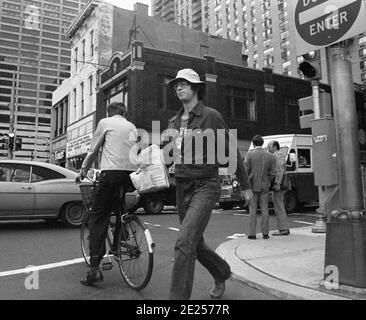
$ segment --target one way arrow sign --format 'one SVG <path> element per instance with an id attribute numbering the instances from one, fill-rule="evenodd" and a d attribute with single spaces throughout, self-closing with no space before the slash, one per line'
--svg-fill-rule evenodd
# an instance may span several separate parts
<path id="1" fill-rule="evenodd" d="M 366 31 L 365 21 L 366 17 L 365 1 L 361 0 L 300 0 L 291 2 L 294 6 L 292 11 L 296 28 L 296 44 L 297 56 L 347 39 Z"/>

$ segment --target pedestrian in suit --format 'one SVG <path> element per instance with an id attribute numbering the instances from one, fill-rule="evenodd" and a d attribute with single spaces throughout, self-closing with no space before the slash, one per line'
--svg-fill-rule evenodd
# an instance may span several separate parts
<path id="1" fill-rule="evenodd" d="M 275 157 L 271 154 L 265 151 L 262 147 L 264 142 L 262 137 L 259 135 L 255 135 L 252 140 L 254 147 L 255 148 L 246 154 L 245 161 L 253 193 L 253 197 L 250 201 L 249 208 L 249 231 L 248 239 L 256 240 L 256 229 L 257 217 L 256 217 L 258 201 L 259 201 L 261 209 L 261 230 L 263 235 L 263 239 L 269 239 L 269 226 L 268 203 L 270 186 L 275 174 Z"/>
<path id="2" fill-rule="evenodd" d="M 276 174 L 272 191 L 273 191 L 272 195 L 277 222 L 278 230 L 280 230 L 271 234 L 275 236 L 280 236 L 289 235 L 290 233 L 288 225 L 287 216 L 285 209 L 284 202 L 284 196 L 287 190 L 282 190 L 281 187 L 282 182 L 286 174 L 286 164 L 285 157 L 279 152 L 280 146 L 278 141 L 270 141 L 267 146 L 270 153 L 274 154 L 276 161 Z"/>

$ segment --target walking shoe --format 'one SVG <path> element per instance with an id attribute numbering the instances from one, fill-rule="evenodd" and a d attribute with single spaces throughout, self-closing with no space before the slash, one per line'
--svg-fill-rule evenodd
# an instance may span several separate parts
<path id="1" fill-rule="evenodd" d="M 274 236 L 285 236 L 290 234 L 290 230 L 288 229 L 284 230 L 277 231 L 271 234 Z"/>
<path id="2" fill-rule="evenodd" d="M 103 276 L 99 268 L 100 267 L 96 268 L 91 267 L 89 271 L 87 273 L 85 277 L 80 280 L 81 284 L 88 286 L 90 286 L 97 282 L 99 282 L 103 281 Z M 99 277 L 98 275 L 99 273 Z"/>
<path id="3" fill-rule="evenodd" d="M 256 238 L 256 236 L 249 235 L 247 238 L 251 240 L 255 240 Z"/>
<path id="4" fill-rule="evenodd" d="M 263 235 L 263 239 L 269 239 L 269 235 Z"/>
<path id="5" fill-rule="evenodd" d="M 222 282 L 214 280 L 214 284 L 210 292 L 210 296 L 215 299 L 218 299 L 224 294 L 225 290 L 225 281 Z"/>

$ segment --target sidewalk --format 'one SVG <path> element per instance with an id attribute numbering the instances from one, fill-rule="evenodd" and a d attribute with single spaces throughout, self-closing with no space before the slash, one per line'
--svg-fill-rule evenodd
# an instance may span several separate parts
<path id="1" fill-rule="evenodd" d="M 256 240 L 249 240 L 246 236 L 225 242 L 218 247 L 216 251 L 230 264 L 232 272 L 232 278 L 245 283 L 250 286 L 283 299 L 332 300 L 366 299 L 366 289 L 346 288 L 342 286 L 337 290 L 330 290 L 321 285 L 323 279 L 324 267 L 325 234 L 311 233 L 311 227 L 290 229 L 291 234 L 287 236 L 270 236 L 270 240 L 263 240 L 259 233 Z"/>

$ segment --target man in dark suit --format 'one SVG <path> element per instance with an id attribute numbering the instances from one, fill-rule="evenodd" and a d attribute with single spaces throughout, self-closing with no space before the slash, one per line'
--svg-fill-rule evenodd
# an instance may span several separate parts
<path id="1" fill-rule="evenodd" d="M 254 148 L 246 154 L 245 161 L 253 192 L 253 197 L 250 202 L 249 207 L 249 228 L 248 239 L 256 240 L 256 224 L 257 220 L 256 217 L 258 201 L 259 200 L 262 215 L 261 220 L 261 230 L 263 235 L 263 239 L 269 239 L 269 225 L 268 204 L 270 187 L 276 171 L 276 166 L 275 157 L 271 154 L 265 151 L 262 147 L 264 142 L 262 137 L 259 135 L 255 135 L 252 140 Z"/>

